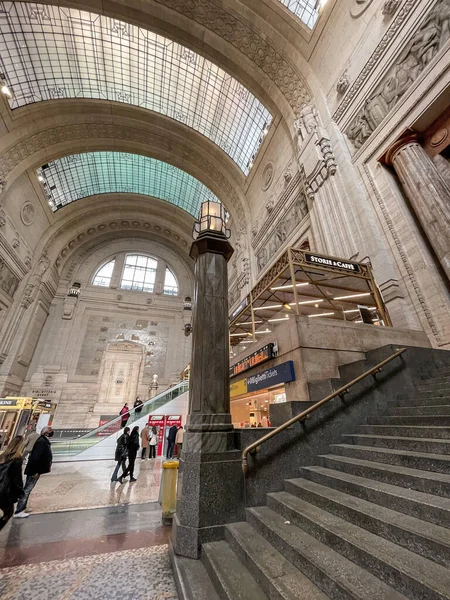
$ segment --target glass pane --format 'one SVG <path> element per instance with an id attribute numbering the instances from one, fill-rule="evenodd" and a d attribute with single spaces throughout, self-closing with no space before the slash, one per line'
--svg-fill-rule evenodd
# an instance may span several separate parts
<path id="1" fill-rule="evenodd" d="M 197 218 L 199 214 L 201 204 L 208 200 L 219 202 L 218 198 L 202 183 L 182 170 L 160 161 L 140 155 L 115 152 L 94 152 L 67 156 L 51 162 L 38 170 L 39 176 L 44 179 L 44 185 L 53 211 L 82 198 L 100 194 L 126 192 L 159 198 L 181 208 Z M 129 255 L 126 260 L 127 264 L 136 265 L 137 255 Z M 142 262 L 149 262 L 156 268 L 157 263 L 154 259 L 143 257 Z"/>
<path id="2" fill-rule="evenodd" d="M 178 293 L 178 285 L 176 279 L 174 275 L 169 268 L 166 268 L 165 275 L 164 290 L 164 294 L 173 295 L 177 295 Z"/>
<path id="3" fill-rule="evenodd" d="M 147 266 L 147 261 L 148 261 L 147 257 L 143 256 L 138 256 L 137 259 L 137 263 L 136 263 L 138 266 L 145 267 Z"/>
<path id="4" fill-rule="evenodd" d="M 224 150 L 247 175 L 252 156 L 257 152 L 272 117 L 268 110 L 249 91 L 222 69 L 191 50 L 158 34 L 118 20 L 73 8 L 17 2 L 2 2 L 0 54 L 2 72 L 6 74 L 15 96 L 9 100 L 12 109 L 32 103 L 59 98 L 98 98 L 131 104 L 160 113 L 180 122 L 204 135 Z M 311 0 L 282 0 L 285 5 L 294 5 L 291 10 L 304 20 L 311 10 Z"/>
<path id="5" fill-rule="evenodd" d="M 115 263 L 115 258 L 113 260 L 102 266 L 97 272 L 93 279 L 93 285 L 107 287 L 109 286 Z"/>
<path id="6" fill-rule="evenodd" d="M 318 0 L 278 0 L 304 22 L 309 28 L 313 28 L 318 18 L 319 13 L 318 10 L 319 3 Z"/>

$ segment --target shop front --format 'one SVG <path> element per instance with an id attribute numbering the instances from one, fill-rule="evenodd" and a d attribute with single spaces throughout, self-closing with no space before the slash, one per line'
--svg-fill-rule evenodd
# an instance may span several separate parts
<path id="1" fill-rule="evenodd" d="M 270 427 L 269 408 L 271 404 L 286 402 L 286 385 L 295 380 L 294 364 L 291 360 L 250 375 L 246 378 L 231 381 L 230 387 L 231 413 L 233 424 L 237 428 L 260 427 Z"/>

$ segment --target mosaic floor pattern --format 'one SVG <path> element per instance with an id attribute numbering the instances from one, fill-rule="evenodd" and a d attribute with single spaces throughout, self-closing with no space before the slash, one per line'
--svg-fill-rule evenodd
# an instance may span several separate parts
<path id="1" fill-rule="evenodd" d="M 59 561 L 53 561 L 4 569 L 0 569 L 0 599 L 5 600 L 96 600 L 102 599 L 113 600 L 178 600 L 169 562 L 167 544 L 152 547 Z"/>

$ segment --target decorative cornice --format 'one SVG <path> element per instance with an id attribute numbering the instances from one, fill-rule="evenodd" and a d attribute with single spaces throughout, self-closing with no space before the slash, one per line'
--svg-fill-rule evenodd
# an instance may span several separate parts
<path id="1" fill-rule="evenodd" d="M 280 90 L 297 115 L 301 108 L 311 97 L 306 84 L 293 65 L 271 45 L 267 38 L 248 26 L 237 18 L 223 7 L 223 2 L 215 2 L 209 0 L 155 0 L 159 3 L 180 13 L 221 37 L 237 49 L 248 58 L 271 79 Z"/>
<path id="2" fill-rule="evenodd" d="M 388 30 L 384 35 L 369 59 L 351 87 L 348 90 L 345 96 L 333 115 L 332 119 L 338 123 L 353 100 L 378 65 L 381 58 L 390 44 L 396 36 L 410 12 L 417 7 L 417 0 L 406 0 L 405 4 L 399 11 Z"/>

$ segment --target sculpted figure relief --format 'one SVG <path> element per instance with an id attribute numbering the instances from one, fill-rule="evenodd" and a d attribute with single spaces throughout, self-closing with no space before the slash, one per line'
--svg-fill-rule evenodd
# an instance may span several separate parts
<path id="1" fill-rule="evenodd" d="M 364 106 L 347 129 L 346 134 L 356 148 L 360 148 L 405 93 L 413 84 L 421 73 L 444 45 L 450 37 L 450 0 L 441 0 L 430 13 L 420 28 L 410 40 L 396 62 L 375 92 L 365 102 Z"/>

